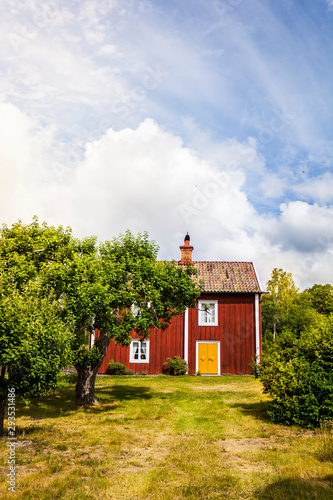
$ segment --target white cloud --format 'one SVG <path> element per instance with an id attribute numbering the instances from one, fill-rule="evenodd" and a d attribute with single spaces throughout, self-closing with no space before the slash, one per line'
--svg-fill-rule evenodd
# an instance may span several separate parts
<path id="1" fill-rule="evenodd" d="M 50 224 L 72 226 L 75 235 L 80 237 L 95 234 L 103 241 L 129 229 L 134 232 L 146 230 L 161 246 L 160 258 L 179 258 L 179 246 L 183 241 L 184 234 L 189 231 L 195 249 L 193 258 L 213 260 L 254 260 L 264 285 L 274 267 L 280 267 L 292 272 L 301 287 L 309 286 L 315 282 L 333 282 L 333 277 L 329 270 L 333 269 L 333 207 L 301 202 L 282 204 L 280 217 L 259 215 L 248 199 L 244 190 L 247 172 L 257 171 L 265 175 L 263 161 L 252 142 L 242 144 L 235 140 L 221 142 L 213 148 L 211 139 L 203 133 L 197 149 L 185 147 L 180 137 L 165 130 L 149 118 L 135 129 L 109 130 L 102 138 L 87 144 L 84 158 L 72 170 L 72 165 L 61 162 L 59 153 L 55 151 L 55 130 L 42 128 L 38 122 L 9 103 L 1 103 L 0 108 L 2 119 L 0 130 L 0 176 L 1 180 L 0 207 L 3 217 L 1 222 L 11 223 L 20 218 L 29 223 L 34 213 Z"/>
<path id="2" fill-rule="evenodd" d="M 117 48 L 115 45 L 107 44 L 106 45 L 102 45 L 100 49 L 99 50 L 99 54 L 102 55 L 113 55 L 117 53 Z"/>
<path id="3" fill-rule="evenodd" d="M 333 174 L 329 172 L 325 173 L 315 177 L 308 178 L 294 187 L 294 191 L 299 196 L 311 200 L 316 200 L 320 203 L 324 204 L 333 202 Z"/>
<path id="4" fill-rule="evenodd" d="M 260 188 L 264 194 L 265 198 L 279 198 L 283 196 L 287 187 L 287 180 L 282 178 L 278 175 L 273 173 L 268 173 L 263 179 L 260 183 Z"/>
<path id="5" fill-rule="evenodd" d="M 281 204 L 281 224 L 279 227 L 279 235 L 275 235 L 281 243 L 282 247 L 293 248 L 300 252 L 327 251 L 333 244 L 333 206 L 320 206 L 316 203 L 312 205 L 301 201 L 287 203 Z"/>
<path id="6" fill-rule="evenodd" d="M 43 191 L 53 177 L 47 169 L 50 162 L 49 152 L 53 141 L 54 130 L 42 128 L 38 122 L 32 119 L 10 103 L 0 103 L 0 114 L 1 118 L 0 127 L 0 210 L 4 218 L 3 222 L 12 222 L 19 218 L 24 219 L 33 215 L 39 211 L 43 212 L 41 201 L 44 195 Z"/>
<path id="7" fill-rule="evenodd" d="M 87 145 L 87 152 L 84 160 L 78 169 L 72 194 L 73 207 L 71 224 L 84 229 L 86 234 L 96 233 L 104 240 L 129 228 L 134 232 L 148 230 L 150 236 L 160 244 L 162 258 L 179 258 L 178 246 L 188 230 L 195 249 L 194 258 L 218 260 L 254 260 L 265 284 L 273 267 L 281 267 L 293 273 L 299 285 L 304 287 L 313 284 L 319 275 L 323 281 L 333 281 L 333 275 L 327 274 L 327 269 L 332 269 L 333 259 L 333 231 L 331 227 L 333 208 L 298 202 L 281 205 L 281 217 L 260 216 L 248 200 L 244 190 L 247 168 L 249 164 L 253 170 L 256 161 L 261 167 L 262 158 L 253 150 L 251 155 L 241 155 L 242 149 L 249 146 L 234 141 L 221 143 L 207 157 L 202 151 L 208 151 L 209 139 L 205 149 L 203 135 L 199 150 L 185 148 L 180 138 L 162 129 L 152 120 L 145 120 L 136 130 L 126 129 L 117 132 L 111 129 L 99 140 Z"/>
<path id="8" fill-rule="evenodd" d="M 242 147 L 240 143 L 238 156 L 232 153 L 236 150 L 236 143 L 220 144 L 219 167 L 194 150 L 184 147 L 180 138 L 160 128 L 154 121 L 147 119 L 135 130 L 127 129 L 117 132 L 111 129 L 98 141 L 88 145 L 85 159 L 78 170 L 75 183 L 77 204 L 82 206 L 80 217 L 89 222 L 91 231 L 98 229 L 104 238 L 130 228 L 135 231 L 148 229 L 154 235 L 158 235 L 162 241 L 166 241 L 176 232 L 184 232 L 192 227 L 194 232 L 200 232 L 201 227 L 206 233 L 212 230 L 218 221 L 218 230 L 233 231 L 233 226 L 242 225 L 254 211 L 241 190 L 245 177 L 242 169 L 246 163 L 246 156 L 242 156 Z M 83 207 L 83 201 L 88 198 L 96 201 Z M 249 163 L 254 162 L 251 155 Z"/>

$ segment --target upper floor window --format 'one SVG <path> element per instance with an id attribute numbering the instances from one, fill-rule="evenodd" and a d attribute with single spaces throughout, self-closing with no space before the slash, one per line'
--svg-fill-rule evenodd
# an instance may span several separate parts
<path id="1" fill-rule="evenodd" d="M 218 301 L 201 300 L 198 304 L 199 314 L 199 326 L 218 326 Z"/>
<path id="2" fill-rule="evenodd" d="M 136 303 L 132 304 L 131 308 L 132 314 L 136 317 L 140 316 L 141 312 L 144 310 L 150 310 L 151 308 L 151 302 L 149 301 L 146 302 L 141 304 L 141 306 L 140 306 Z"/>

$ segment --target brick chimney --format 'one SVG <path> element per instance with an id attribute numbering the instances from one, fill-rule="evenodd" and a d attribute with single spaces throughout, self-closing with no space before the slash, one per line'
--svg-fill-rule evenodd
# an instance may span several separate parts
<path id="1" fill-rule="evenodd" d="M 192 262 L 192 252 L 194 247 L 190 245 L 190 237 L 187 232 L 184 241 L 184 245 L 180 246 L 181 254 L 181 259 L 179 262 L 180 264 L 184 264 L 186 262 Z"/>

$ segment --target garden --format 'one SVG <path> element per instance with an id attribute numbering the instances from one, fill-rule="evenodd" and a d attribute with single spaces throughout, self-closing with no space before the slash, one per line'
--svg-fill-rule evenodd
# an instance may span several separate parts
<path id="1" fill-rule="evenodd" d="M 114 500 L 249 499 L 290 500 L 308 498 L 327 500 L 333 498 L 333 439 L 330 424 L 325 422 L 320 428 L 310 429 L 273 423 L 267 415 L 271 404 L 263 393 L 260 381 L 251 376 L 198 377 L 144 376 L 97 376 L 95 391 L 99 404 L 87 407 L 75 405 L 75 375 L 60 375 L 58 388 L 53 394 L 32 400 L 29 405 L 17 402 L 16 492 L 15 498 L 24 500 L 49 499 L 91 500 L 106 499 Z M 0 443 L 1 455 L 1 474 L 0 495 L 3 500 L 14 497 L 8 489 L 8 447 L 5 439 Z"/>

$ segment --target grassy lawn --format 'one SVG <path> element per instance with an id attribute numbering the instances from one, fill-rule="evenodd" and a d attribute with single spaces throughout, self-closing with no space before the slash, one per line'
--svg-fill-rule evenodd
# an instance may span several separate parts
<path id="1" fill-rule="evenodd" d="M 165 376 L 151 377 L 116 377 L 104 376 L 97 379 L 96 392 L 100 405 L 90 408 L 76 407 L 74 403 L 74 385 L 66 384 L 51 396 L 36 400 L 28 406 L 17 405 L 18 443 L 16 450 L 16 494 L 7 491 L 8 451 L 6 437 L 0 441 L 1 499 L 47 500 L 126 499 L 158 500 L 203 499 L 260 499 L 285 500 L 304 499 L 333 500 L 333 464 L 320 456 L 323 440 L 320 432 L 306 431 L 297 428 L 271 424 L 266 415 L 268 403 L 262 393 L 260 383 L 251 377 L 187 377 L 173 378 Z"/>

